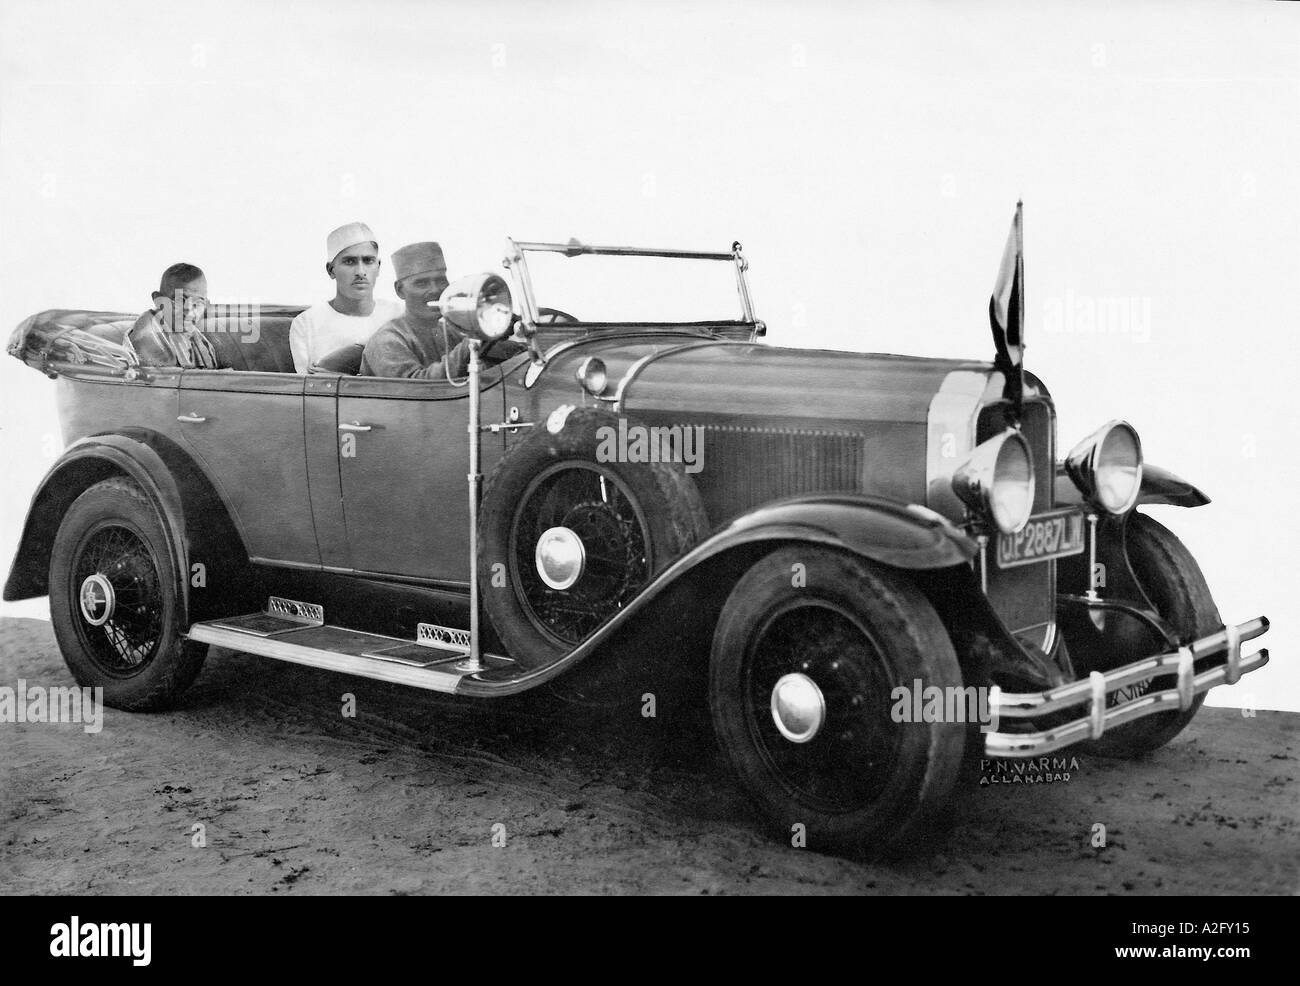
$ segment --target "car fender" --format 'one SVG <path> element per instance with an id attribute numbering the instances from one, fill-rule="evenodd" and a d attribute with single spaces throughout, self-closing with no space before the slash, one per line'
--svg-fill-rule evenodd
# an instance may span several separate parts
<path id="1" fill-rule="evenodd" d="M 1203 491 L 1170 471 L 1149 463 L 1144 463 L 1142 481 L 1137 504 L 1165 504 L 1191 508 L 1208 504 L 1212 501 Z M 1057 506 L 1084 505 L 1083 496 L 1067 474 L 1063 463 L 1057 463 L 1054 491 Z"/>
<path id="2" fill-rule="evenodd" d="M 163 436 L 140 429 L 126 432 L 85 437 L 70 445 L 43 478 L 32 499 L 11 571 L 4 587 L 3 599 L 13 601 L 47 594 L 50 553 L 63 515 L 74 500 L 90 486 L 113 475 L 126 476 L 138 484 L 156 509 L 166 531 L 169 551 L 177 572 L 181 574 L 181 620 L 189 621 L 191 599 L 190 560 L 197 547 L 212 541 L 213 557 L 242 551 L 236 534 L 232 545 L 227 530 L 214 535 L 213 512 L 226 510 L 205 476 L 184 452 Z"/>
<path id="3" fill-rule="evenodd" d="M 945 517 L 921 505 L 900 503 L 886 498 L 861 494 L 814 494 L 768 504 L 738 517 L 687 555 L 686 559 L 701 555 L 700 560 L 739 544 L 762 540 L 791 539 L 843 548 L 877 563 L 905 569 L 938 569 L 968 562 L 978 553 L 978 544 Z"/>
<path id="4" fill-rule="evenodd" d="M 826 546 L 848 551 L 880 564 L 915 571 L 939 570 L 969 563 L 978 553 L 978 543 L 943 516 L 925 507 L 862 494 L 822 494 L 803 496 L 768 504 L 739 516 L 664 569 L 617 614 L 561 659 L 512 681 L 506 692 L 524 691 L 569 670 L 635 618 L 665 592 L 704 563 L 748 547 L 785 544 L 793 542 Z M 477 683 L 466 679 L 457 692 L 477 695 Z M 481 694 L 504 694 L 499 686 L 483 689 Z"/>

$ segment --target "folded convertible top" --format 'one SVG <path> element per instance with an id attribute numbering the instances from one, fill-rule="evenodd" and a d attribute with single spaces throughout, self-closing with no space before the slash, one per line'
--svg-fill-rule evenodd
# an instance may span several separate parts
<path id="1" fill-rule="evenodd" d="M 51 377 L 57 376 L 57 364 L 87 365 L 96 364 L 112 368 L 125 368 L 130 362 L 122 340 L 138 316 L 129 313 L 67 309 L 50 309 L 32 315 L 19 324 L 10 337 L 7 349 L 9 354 Z M 300 305 L 211 305 L 203 322 L 203 331 L 224 355 L 222 365 L 243 369 L 287 369 L 279 365 L 289 358 L 287 338 L 288 323 L 304 308 Z M 267 337 L 261 344 L 247 345 L 247 339 L 259 339 L 263 334 Z M 261 352 L 270 349 L 285 349 L 283 356 Z M 235 352 L 242 349 L 257 350 L 253 352 Z M 286 368 L 292 372 L 291 360 Z"/>

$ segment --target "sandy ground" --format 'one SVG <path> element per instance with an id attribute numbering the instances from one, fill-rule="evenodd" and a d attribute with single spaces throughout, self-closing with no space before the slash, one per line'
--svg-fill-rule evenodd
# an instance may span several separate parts
<path id="1" fill-rule="evenodd" d="M 761 828 L 730 776 L 698 707 L 669 702 L 645 719 L 638 701 L 576 704 L 551 696 L 471 703 L 213 649 L 199 679 L 177 711 L 145 715 L 106 710 L 102 732 L 88 735 L 79 724 L 0 724 L 0 891 L 11 894 L 652 893 L 843 893 L 1296 894 L 1300 884 L 1300 715 L 1205 708 L 1185 734 L 1147 761 L 1127 762 L 1081 757 L 1068 782 L 977 786 L 960 791 L 961 820 L 935 850 L 902 862 L 864 864 L 789 846 Z M 33 619 L 0 620 L 0 685 L 71 685 L 48 624 Z M 343 694 L 356 695 L 356 717 L 343 716 Z M 1106 847 L 1091 845 L 1097 823 L 1106 826 Z"/>

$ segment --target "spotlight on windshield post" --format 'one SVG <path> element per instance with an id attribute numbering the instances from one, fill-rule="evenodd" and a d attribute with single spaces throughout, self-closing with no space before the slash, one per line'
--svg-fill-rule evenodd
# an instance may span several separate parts
<path id="1" fill-rule="evenodd" d="M 498 274 L 484 273 L 462 278 L 448 286 L 442 293 L 438 301 L 428 303 L 429 307 L 440 311 L 450 324 L 466 334 L 486 342 L 498 340 L 510 334 L 513 323 L 512 299 L 508 285 Z"/>

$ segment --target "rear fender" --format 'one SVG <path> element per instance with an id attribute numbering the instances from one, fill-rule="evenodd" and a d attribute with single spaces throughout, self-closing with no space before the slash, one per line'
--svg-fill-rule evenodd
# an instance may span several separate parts
<path id="1" fill-rule="evenodd" d="M 228 575 L 231 565 L 247 564 L 247 556 L 224 506 L 206 476 L 181 449 L 161 435 L 143 430 L 85 437 L 69 447 L 42 480 L 33 497 L 3 596 L 8 602 L 47 594 L 50 553 L 62 518 L 75 499 L 90 486 L 113 476 L 125 476 L 139 485 L 161 517 L 173 563 L 182 576 L 181 617 L 185 624 L 218 611 L 205 604 L 221 594 L 207 591 L 209 585 L 231 587 L 242 583 Z M 202 578 L 191 572 L 191 563 L 201 561 L 204 565 Z M 196 593 L 194 583 L 202 583 Z"/>

